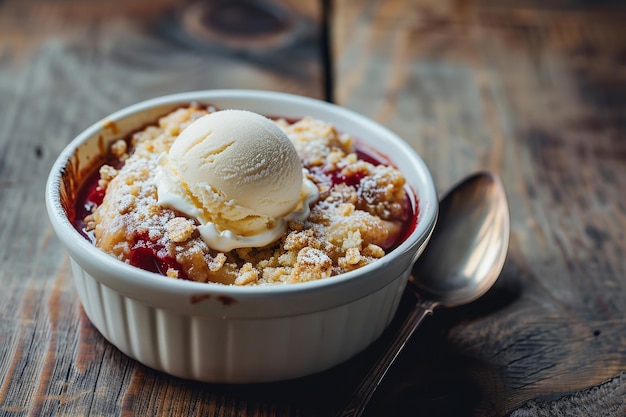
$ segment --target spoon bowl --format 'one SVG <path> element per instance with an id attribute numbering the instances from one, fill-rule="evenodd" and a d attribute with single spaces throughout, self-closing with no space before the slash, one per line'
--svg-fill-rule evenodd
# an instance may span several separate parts
<path id="1" fill-rule="evenodd" d="M 437 306 L 454 307 L 471 302 L 485 294 L 494 284 L 502 270 L 508 249 L 510 230 L 509 210 L 505 192 L 499 177 L 487 172 L 480 172 L 465 179 L 450 190 L 442 199 L 439 206 L 439 217 L 430 241 L 412 268 L 413 274 L 406 289 L 416 296 L 416 303 L 392 338 L 390 343 L 356 389 L 351 399 L 336 415 L 340 417 L 356 417 L 362 414 L 378 386 L 408 341 L 425 317 L 433 313 Z"/>
<path id="2" fill-rule="evenodd" d="M 505 191 L 499 178 L 489 172 L 480 172 L 469 177 L 457 185 L 443 197 L 440 203 L 439 219 L 429 243 L 414 265 L 411 283 L 422 297 L 445 307 L 454 307 L 471 302 L 485 294 L 494 284 L 501 272 L 507 254 L 510 230 L 509 211 Z"/>

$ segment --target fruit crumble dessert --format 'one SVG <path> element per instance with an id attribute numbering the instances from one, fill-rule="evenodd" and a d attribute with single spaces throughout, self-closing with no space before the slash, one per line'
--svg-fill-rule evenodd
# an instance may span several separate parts
<path id="1" fill-rule="evenodd" d="M 417 205 L 400 172 L 381 157 L 359 145 L 358 141 L 326 122 L 308 117 L 296 120 L 260 116 L 250 112 L 216 109 L 210 106 L 191 104 L 161 117 L 157 122 L 112 143 L 108 160 L 81 188 L 76 202 L 74 225 L 101 250 L 126 263 L 173 278 L 234 285 L 259 285 L 293 283 L 322 279 L 357 269 L 375 261 L 397 246 L 415 227 Z"/>

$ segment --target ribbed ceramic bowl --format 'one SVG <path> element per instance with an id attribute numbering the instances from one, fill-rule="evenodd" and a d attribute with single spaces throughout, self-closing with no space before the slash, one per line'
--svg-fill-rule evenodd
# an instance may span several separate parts
<path id="1" fill-rule="evenodd" d="M 438 209 L 437 198 L 431 175 L 422 159 L 394 133 L 362 115 L 322 101 L 282 93 L 244 90 L 211 90 L 170 95 L 142 102 L 119 111 L 86 129 L 63 150 L 52 169 L 47 182 L 46 202 L 51 224 L 70 256 L 78 295 L 88 317 L 105 338 L 127 355 L 148 366 L 179 377 L 209 382 L 232 383 L 266 382 L 300 377 L 327 369 L 348 359 L 364 349 L 379 336 L 394 316 L 412 266 L 428 241 L 436 220 Z M 194 101 L 226 108 L 246 109 L 263 114 L 297 118 L 308 115 L 330 122 L 385 155 L 403 172 L 414 195 L 419 214 L 417 227 L 401 245 L 383 258 L 359 270 L 319 281 L 278 286 L 238 287 L 170 279 L 127 265 L 100 251 L 77 232 L 67 217 L 81 182 L 112 141 L 142 127 L 175 108 Z"/>

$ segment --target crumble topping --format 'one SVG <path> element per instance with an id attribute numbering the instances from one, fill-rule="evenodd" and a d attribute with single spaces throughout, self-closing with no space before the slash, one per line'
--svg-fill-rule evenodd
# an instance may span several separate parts
<path id="1" fill-rule="evenodd" d="M 358 158 L 353 139 L 348 134 L 338 132 L 331 124 L 308 117 L 291 123 L 283 118 L 275 121 L 293 143 L 302 162 L 305 174 L 318 188 L 321 197 L 311 205 L 311 215 L 304 221 L 290 221 L 284 236 L 272 244 L 258 248 L 240 248 L 224 253 L 209 248 L 200 236 L 197 221 L 171 209 L 161 207 L 157 202 L 157 190 L 154 179 L 158 156 L 168 150 L 180 132 L 188 125 L 212 110 L 191 104 L 159 119 L 158 123 L 133 134 L 128 141 L 119 140 L 110 145 L 110 153 L 122 167 L 103 165 L 99 171 L 98 189 L 105 193 L 101 204 L 94 206 L 84 220 L 86 231 L 93 235 L 96 246 L 122 261 L 175 278 L 235 285 L 253 285 L 291 283 L 322 279 L 359 268 L 383 257 L 391 242 L 396 240 L 412 211 L 406 194 L 404 176 L 394 167 L 374 164 Z"/>

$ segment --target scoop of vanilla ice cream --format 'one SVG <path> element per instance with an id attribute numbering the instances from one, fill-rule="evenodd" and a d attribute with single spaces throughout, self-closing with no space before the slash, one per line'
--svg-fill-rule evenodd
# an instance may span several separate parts
<path id="1" fill-rule="evenodd" d="M 174 142 L 169 151 L 160 156 L 156 178 L 159 204 L 175 209 L 198 220 L 200 233 L 208 245 L 214 249 L 226 251 L 239 247 L 263 246 L 279 238 L 286 228 L 286 220 L 293 218 L 303 219 L 309 215 L 308 203 L 317 197 L 317 187 L 303 176 L 301 163 L 293 145 L 287 136 L 274 122 L 256 113 L 240 110 L 223 110 L 203 116 L 186 127 Z"/>

